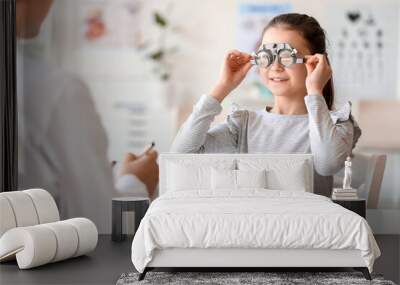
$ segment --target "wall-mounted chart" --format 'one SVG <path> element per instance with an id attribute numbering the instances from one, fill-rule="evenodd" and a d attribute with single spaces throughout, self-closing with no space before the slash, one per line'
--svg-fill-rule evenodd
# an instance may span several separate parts
<path id="1" fill-rule="evenodd" d="M 352 6 L 337 6 L 336 4 L 329 7 L 327 32 L 329 40 L 329 47 L 328 56 L 331 60 L 333 68 L 333 73 L 335 88 L 341 98 L 351 99 L 384 98 L 392 98 L 396 96 L 397 86 L 396 87 L 398 56 L 398 9 L 390 6 L 380 5 L 380 4 L 356 7 Z"/>

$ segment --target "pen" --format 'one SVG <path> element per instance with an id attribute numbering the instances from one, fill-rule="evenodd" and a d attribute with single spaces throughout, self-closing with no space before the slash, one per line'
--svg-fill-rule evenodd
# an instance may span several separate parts
<path id="1" fill-rule="evenodd" d="M 155 146 L 155 142 L 153 141 L 150 146 L 147 147 L 141 156 L 146 154 Z"/>
<path id="2" fill-rule="evenodd" d="M 148 151 L 149 151 L 155 146 L 155 142 L 152 142 L 144 151 L 139 157 L 144 155 L 148 153 Z M 111 163 L 111 166 L 114 167 L 118 162 L 115 160 L 114 159 Z"/>

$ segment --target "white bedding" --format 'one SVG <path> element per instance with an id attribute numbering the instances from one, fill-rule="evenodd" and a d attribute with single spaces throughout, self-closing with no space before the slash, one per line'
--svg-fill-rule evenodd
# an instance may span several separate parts
<path id="1" fill-rule="evenodd" d="M 381 255 L 368 223 L 360 216 L 332 202 L 329 198 L 307 192 L 258 189 L 248 189 L 238 191 L 214 193 L 208 195 L 204 193 L 200 196 L 197 191 L 172 192 L 164 194 L 153 202 L 139 226 L 132 244 L 132 261 L 137 271 L 142 272 L 148 263 L 152 260 L 154 249 L 177 248 L 286 248 L 317 249 L 358 249 L 370 272 L 372 271 L 374 260 Z"/>

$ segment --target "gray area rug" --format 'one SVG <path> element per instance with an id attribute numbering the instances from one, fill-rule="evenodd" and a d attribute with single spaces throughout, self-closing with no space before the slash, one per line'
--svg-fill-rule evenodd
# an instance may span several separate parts
<path id="1" fill-rule="evenodd" d="M 226 285 L 239 284 L 268 284 L 279 285 L 306 284 L 342 285 L 353 284 L 364 284 L 395 285 L 394 282 L 386 280 L 380 275 L 372 274 L 373 281 L 366 280 L 361 272 L 157 272 L 151 271 L 146 274 L 145 280 L 138 281 L 138 273 L 123 273 L 115 285 L 150 284 L 156 284 L 160 285 L 165 284 L 179 285 L 188 284 L 211 284 L 215 285 L 220 284 Z"/>

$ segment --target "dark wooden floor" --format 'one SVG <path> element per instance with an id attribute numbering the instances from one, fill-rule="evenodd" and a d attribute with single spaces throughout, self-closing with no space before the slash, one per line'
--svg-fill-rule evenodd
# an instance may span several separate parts
<path id="1" fill-rule="evenodd" d="M 130 239 L 120 243 L 116 243 L 112 242 L 110 236 L 100 236 L 98 245 L 95 251 L 87 256 L 80 257 L 28 270 L 19 270 L 15 262 L 11 262 L 0 264 L 0 285 L 13 284 L 115 284 L 121 274 L 125 272 L 135 271 L 130 259 L 130 251 L 131 241 Z M 393 281 L 399 284 L 400 274 L 400 235 L 377 235 L 376 239 L 382 252 L 382 256 L 375 262 L 374 272 L 383 274 L 385 278 Z"/>
<path id="2" fill-rule="evenodd" d="M 135 270 L 130 259 L 130 253 L 131 239 L 120 243 L 111 242 L 111 236 L 99 236 L 99 241 L 96 250 L 91 253 L 87 256 L 83 256 L 27 270 L 18 270 L 16 262 L 11 262 L 0 264 L 0 285 L 11 284 L 115 284 L 121 274 L 125 272 L 131 272 Z"/>

